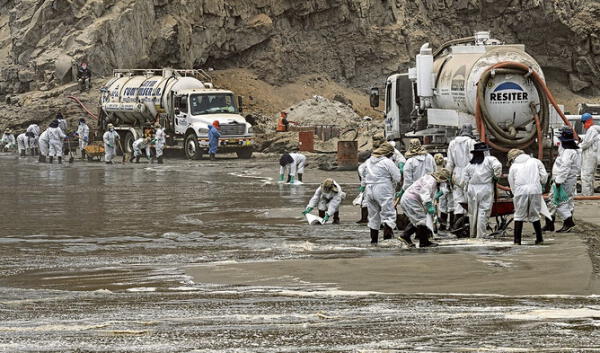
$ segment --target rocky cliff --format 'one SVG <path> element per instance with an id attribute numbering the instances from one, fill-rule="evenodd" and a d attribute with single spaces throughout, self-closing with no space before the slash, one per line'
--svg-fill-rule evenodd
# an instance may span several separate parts
<path id="1" fill-rule="evenodd" d="M 352 87 L 362 88 L 381 83 L 389 73 L 407 68 L 421 44 L 429 41 L 435 46 L 447 40 L 471 35 L 475 30 L 490 30 L 493 36 L 506 42 L 523 43 L 549 74 L 569 82 L 572 90 L 598 95 L 600 90 L 600 5 L 594 0 L 234 0 L 0 0 L 0 98 L 34 90 L 49 91 L 72 80 L 71 66 L 73 61 L 87 61 L 97 75 L 108 75 L 113 68 L 173 67 L 218 68 L 244 67 L 254 71 L 260 78 L 275 84 L 289 82 L 302 74 L 320 73 Z"/>

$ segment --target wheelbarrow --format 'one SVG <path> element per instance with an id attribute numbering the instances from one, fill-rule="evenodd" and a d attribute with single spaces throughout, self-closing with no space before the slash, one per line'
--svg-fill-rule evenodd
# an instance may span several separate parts
<path id="1" fill-rule="evenodd" d="M 96 158 L 100 161 L 105 152 L 104 146 L 103 146 L 101 142 L 97 142 L 89 145 L 84 148 L 87 158 L 88 161 L 93 161 L 95 157 Z"/>
<path id="2" fill-rule="evenodd" d="M 493 231 L 489 235 L 490 237 L 501 236 L 505 236 L 508 226 L 513 222 L 514 207 L 513 200 L 504 198 L 502 199 L 498 199 L 493 203 L 490 216 L 496 218 L 496 225 L 492 228 L 488 222 L 488 230 Z M 457 236 L 457 238 L 464 238 L 469 237 L 469 224 L 467 216 L 462 216 L 456 220 L 452 228 L 451 232 Z M 468 204 L 461 202 L 461 206 L 468 211 Z"/>

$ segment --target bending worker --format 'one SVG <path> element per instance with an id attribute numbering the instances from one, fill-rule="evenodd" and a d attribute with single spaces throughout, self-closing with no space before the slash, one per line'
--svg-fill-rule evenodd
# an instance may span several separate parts
<path id="1" fill-rule="evenodd" d="M 39 144 L 40 128 L 37 124 L 30 124 L 26 130 L 29 136 L 30 136 L 29 141 L 29 147 L 31 150 L 31 156 L 35 156 L 38 151 Z"/>
<path id="2" fill-rule="evenodd" d="M 16 139 L 17 142 L 18 152 L 21 157 L 25 157 L 26 156 L 26 152 L 29 148 L 29 138 L 26 132 L 22 132 L 24 133 L 19 134 Z"/>
<path id="3" fill-rule="evenodd" d="M 521 150 L 517 149 L 511 149 L 508 153 L 508 162 L 512 164 L 509 170 L 508 180 L 514 197 L 513 201 L 515 209 L 514 218 L 515 223 L 514 230 L 514 243 L 521 246 L 523 223 L 526 221 L 533 223 L 536 236 L 535 245 L 543 243 L 542 229 L 540 221 L 540 216 L 542 197 L 542 184 L 547 183 L 548 175 L 541 161 L 526 154 Z"/>
<path id="4" fill-rule="evenodd" d="M 435 199 L 440 197 L 442 193 L 439 189 L 441 183 L 446 182 L 450 176 L 450 172 L 445 168 L 422 177 L 410 186 L 403 194 L 400 202 L 403 210 L 409 219 L 410 223 L 401 238 L 409 247 L 415 247 L 410 237 L 412 233 L 416 232 L 420 248 L 427 247 L 437 246 L 437 244 L 430 241 L 429 238 L 432 232 L 427 225 L 427 218 L 435 216 L 436 210 L 433 204 Z"/>
<path id="5" fill-rule="evenodd" d="M 280 174 L 279 181 L 282 182 L 285 180 L 285 175 L 287 170 L 288 174 L 287 182 L 291 184 L 295 182 L 295 177 L 297 174 L 297 180 L 302 183 L 303 179 L 303 174 L 306 161 L 306 157 L 299 153 L 284 153 L 280 159 Z"/>
<path id="6" fill-rule="evenodd" d="M 16 141 L 15 137 L 12 132 L 12 130 L 7 128 L 4 132 L 0 141 L 0 146 L 4 152 L 15 149 L 16 147 Z"/>
<path id="7" fill-rule="evenodd" d="M 484 238 L 487 234 L 487 226 L 494 200 L 495 182 L 502 176 L 502 163 L 495 157 L 489 155 L 490 148 L 483 141 L 475 144 L 474 148 L 471 152 L 473 156 L 469 164 L 464 171 L 464 183 L 466 187 L 467 194 L 470 231 L 471 238 Z"/>
<path id="8" fill-rule="evenodd" d="M 50 137 L 47 128 L 44 132 L 42 132 L 39 138 L 39 145 L 40 153 L 39 157 L 38 162 L 42 163 L 46 163 L 46 159 L 49 155 L 50 143 Z"/>
<path id="9" fill-rule="evenodd" d="M 305 215 L 311 212 L 317 206 L 319 213 L 319 217 L 323 218 L 326 223 L 333 214 L 333 224 L 340 224 L 339 208 L 346 195 L 342 190 L 339 184 L 334 179 L 329 178 L 324 180 L 322 184 L 317 189 L 303 213 Z"/>
<path id="10" fill-rule="evenodd" d="M 552 170 L 553 184 L 549 198 L 548 207 L 553 219 L 546 218 L 546 224 L 542 231 L 554 231 L 555 214 L 557 213 L 563 221 L 563 227 L 557 231 L 558 233 L 570 231 L 575 225 L 573 218 L 573 213 L 575 206 L 573 200 L 576 190 L 577 178 L 580 171 L 581 159 L 572 129 L 568 127 L 564 127 L 561 132 L 560 140 L 559 155 L 554 162 Z"/>
<path id="11" fill-rule="evenodd" d="M 116 144 L 119 140 L 119 135 L 114 129 L 114 125 L 110 123 L 106 126 L 108 130 L 104 133 L 103 138 L 104 145 L 105 149 L 105 160 L 106 164 L 113 164 L 112 160 L 116 155 Z"/>
<path id="12" fill-rule="evenodd" d="M 378 244 L 379 229 L 383 223 L 384 239 L 391 239 L 393 236 L 393 230 L 396 226 L 396 211 L 394 204 L 396 185 L 401 181 L 401 175 L 397 166 L 392 160 L 394 153 L 394 147 L 385 141 L 377 149 L 373 151 L 371 156 L 365 163 L 361 183 L 361 191 L 364 192 L 365 201 L 367 205 L 371 240 L 371 244 Z"/>
<path id="13" fill-rule="evenodd" d="M 580 145 L 582 152 L 581 180 L 582 186 L 582 195 L 587 196 L 592 196 L 594 193 L 594 182 L 596 169 L 600 161 L 600 126 L 594 124 L 592 114 L 586 113 L 581 116 L 581 120 L 587 130 L 583 139 Z"/>
<path id="14" fill-rule="evenodd" d="M 431 173 L 436 170 L 434 158 L 426 150 L 421 144 L 420 139 L 411 139 L 409 143 L 409 148 L 406 154 L 407 160 L 404 166 L 403 173 L 404 181 L 402 189 L 405 191 L 417 180 L 423 176 Z"/>
<path id="15" fill-rule="evenodd" d="M 135 158 L 135 163 L 139 163 L 140 158 L 142 155 L 142 150 L 145 150 L 146 158 L 150 160 L 150 145 L 151 139 L 150 137 L 146 137 L 144 138 L 140 138 L 134 141 L 132 145 L 134 153 L 133 154 L 130 160 L 131 163 Z"/>

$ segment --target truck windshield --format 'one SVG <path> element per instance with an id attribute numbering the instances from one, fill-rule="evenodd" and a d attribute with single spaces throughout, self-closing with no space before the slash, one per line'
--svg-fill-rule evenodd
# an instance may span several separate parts
<path id="1" fill-rule="evenodd" d="M 222 93 L 224 94 L 201 94 L 191 95 L 190 100 L 191 115 L 213 114 L 224 113 L 237 113 L 238 111 L 234 102 L 234 98 L 232 94 Z"/>

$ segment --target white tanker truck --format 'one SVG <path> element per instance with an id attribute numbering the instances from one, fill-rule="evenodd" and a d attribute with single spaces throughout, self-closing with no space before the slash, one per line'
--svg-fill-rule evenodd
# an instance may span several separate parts
<path id="1" fill-rule="evenodd" d="M 159 121 L 166 130 L 167 136 L 167 148 L 183 148 L 188 159 L 200 159 L 202 154 L 208 152 L 208 126 L 216 120 L 220 123 L 221 138 L 219 144 L 219 152 L 226 153 L 236 152 L 239 158 L 252 158 L 254 138 L 251 125 L 240 115 L 242 108 L 241 96 L 236 100 L 233 92 L 214 88 L 210 77 L 203 70 L 178 70 L 170 69 L 144 70 L 114 70 L 114 76 L 101 90 L 99 127 L 102 133 L 108 123 L 113 123 L 123 142 L 124 152 L 131 152 L 134 140 L 150 132 L 152 123 Z"/>
<path id="2" fill-rule="evenodd" d="M 385 87 L 385 132 L 388 140 L 401 140 L 405 138 L 420 138 L 430 151 L 444 152 L 449 142 L 457 133 L 463 124 L 472 124 L 479 132 L 484 131 L 486 141 L 502 152 L 512 148 L 527 148 L 535 142 L 551 145 L 552 138 L 548 139 L 548 129 L 549 115 L 556 112 L 549 104 L 549 93 L 545 85 L 543 73 L 539 65 L 525 50 L 524 44 L 508 45 L 490 37 L 489 32 L 477 32 L 475 36 L 451 41 L 434 51 L 425 43 L 416 57 L 416 67 L 403 74 L 394 74 L 387 79 Z M 371 105 L 376 108 L 379 104 L 379 89 L 374 87 L 371 91 Z M 537 114 L 540 124 L 535 124 Z"/>

